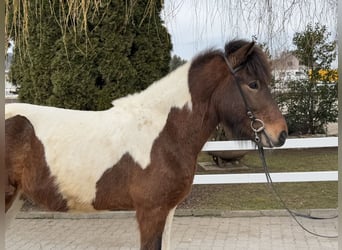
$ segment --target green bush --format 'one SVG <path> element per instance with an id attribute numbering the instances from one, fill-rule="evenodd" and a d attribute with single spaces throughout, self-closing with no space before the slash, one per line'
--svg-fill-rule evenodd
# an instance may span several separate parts
<path id="1" fill-rule="evenodd" d="M 86 30 L 82 30 L 80 26 L 84 25 L 83 19 L 78 19 L 75 24 L 71 19 L 66 19 L 66 26 L 62 26 L 58 21 L 58 15 L 63 11 L 67 13 L 68 4 L 61 5 L 61 1 L 52 1 L 44 0 L 39 2 L 33 1 L 28 2 L 29 35 L 25 41 L 21 40 L 15 47 L 13 63 L 11 69 L 11 81 L 19 87 L 19 97 L 21 101 L 30 103 L 85 110 L 102 110 L 110 107 L 112 100 L 134 92 L 142 90 L 156 80 L 161 78 L 168 73 L 172 47 L 169 35 L 160 17 L 162 2 L 156 4 L 153 15 L 145 17 L 148 4 L 148 0 L 134 2 L 135 7 L 127 11 L 127 2 L 117 0 L 113 1 L 107 0 L 103 1 L 97 6 L 90 4 L 90 9 L 88 13 Z"/>

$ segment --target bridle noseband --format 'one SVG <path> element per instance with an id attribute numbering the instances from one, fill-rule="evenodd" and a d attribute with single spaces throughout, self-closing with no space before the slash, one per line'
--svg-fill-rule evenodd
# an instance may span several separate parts
<path id="1" fill-rule="evenodd" d="M 240 65 L 234 69 L 231 65 L 228 59 L 225 54 L 221 54 L 230 72 L 233 76 L 235 82 L 237 86 L 244 103 L 246 108 L 246 113 L 248 117 L 251 121 L 251 128 L 253 131 L 255 135 L 254 140 L 258 145 L 261 143 L 261 139 L 258 135 L 258 133 L 264 132 L 265 128 L 264 126 L 264 122 L 260 119 L 256 118 L 250 107 L 239 83 L 239 81 L 237 77 L 236 78 L 236 73 L 243 68 L 244 64 Z M 268 136 L 266 135 L 267 140 L 269 140 Z"/>

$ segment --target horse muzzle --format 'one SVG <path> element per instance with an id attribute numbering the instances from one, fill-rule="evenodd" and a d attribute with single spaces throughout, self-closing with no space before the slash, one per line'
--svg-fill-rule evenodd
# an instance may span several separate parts
<path id="1" fill-rule="evenodd" d="M 288 135 L 286 130 L 282 130 L 277 136 L 270 134 L 266 129 L 262 131 L 260 135 L 260 142 L 262 146 L 273 148 L 274 147 L 281 147 L 285 142 L 287 138 L 287 134 Z"/>

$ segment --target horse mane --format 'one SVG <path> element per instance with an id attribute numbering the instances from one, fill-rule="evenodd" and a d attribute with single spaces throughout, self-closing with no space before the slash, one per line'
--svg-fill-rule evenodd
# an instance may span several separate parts
<path id="1" fill-rule="evenodd" d="M 261 81 L 268 84 L 271 80 L 271 70 L 269 61 L 266 55 L 259 46 L 256 45 L 251 53 L 243 64 L 249 74 L 255 75 Z M 225 48 L 225 54 L 228 56 L 243 46 L 249 43 L 251 43 L 245 40 L 233 40 L 230 42 L 226 43 Z"/>
<path id="2" fill-rule="evenodd" d="M 250 42 L 243 40 L 234 40 L 226 43 L 224 52 L 223 50 L 212 48 L 206 50 L 199 54 L 190 62 L 180 67 L 166 76 L 150 85 L 148 88 L 140 92 L 117 99 L 112 102 L 114 107 L 125 107 L 129 109 L 133 107 L 160 109 L 163 112 L 168 112 L 170 106 L 184 105 L 187 102 L 190 106 L 191 98 L 188 91 L 194 91 L 193 87 L 199 78 L 207 77 L 211 77 L 211 80 L 219 75 L 213 75 L 209 69 L 204 70 L 206 64 L 210 63 L 214 59 L 225 54 L 228 58 L 229 55 Z M 254 75 L 262 82 L 269 83 L 271 79 L 270 66 L 267 56 L 264 53 L 259 46 L 254 46 L 252 53 L 251 53 L 243 64 L 248 73 Z M 215 88 L 215 84 L 206 84 L 206 86 L 201 85 L 201 89 L 208 94 Z M 189 84 L 188 81 L 187 76 L 189 76 Z"/>
<path id="3" fill-rule="evenodd" d="M 223 53 L 221 50 L 212 48 L 210 48 L 200 53 L 193 58 L 191 63 L 191 67 L 192 69 L 203 68 L 201 67 L 211 61 L 214 57 L 221 55 L 222 57 Z"/>
<path id="4" fill-rule="evenodd" d="M 259 46 L 254 46 L 253 52 L 248 56 L 247 60 L 243 63 L 248 73 L 251 74 L 256 75 L 259 80 L 268 84 L 271 80 L 271 70 L 270 66 L 269 61 L 266 55 Z M 224 53 L 228 57 L 237 50 L 250 42 L 245 40 L 233 40 L 225 44 L 224 51 L 217 49 L 211 48 L 197 55 L 192 61 L 191 68 L 196 69 L 200 68 L 204 65 L 211 61 L 214 57 L 218 56 L 222 56 Z"/>

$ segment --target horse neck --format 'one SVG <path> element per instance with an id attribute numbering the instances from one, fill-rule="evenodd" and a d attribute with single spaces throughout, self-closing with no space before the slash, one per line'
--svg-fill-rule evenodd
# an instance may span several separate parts
<path id="1" fill-rule="evenodd" d="M 215 128 L 219 122 L 218 114 L 215 108 L 218 100 L 221 96 L 217 95 L 217 89 L 221 82 L 227 81 L 227 69 L 220 56 L 214 54 L 209 62 L 201 64 L 200 62 L 189 70 L 189 87 L 192 99 L 192 114 L 189 123 L 185 129 L 187 131 L 189 140 L 191 140 L 193 147 L 193 151 L 198 154 L 201 150 L 203 146 L 210 137 Z"/>
<path id="2" fill-rule="evenodd" d="M 197 155 L 201 150 L 212 134 L 219 122 L 218 118 L 214 109 L 211 103 L 203 103 L 199 105 L 194 105 L 192 119 L 191 123 L 192 125 L 188 127 L 189 135 L 189 140 L 192 140 L 193 144 L 193 150 Z"/>
<path id="3" fill-rule="evenodd" d="M 170 141 L 175 143 L 175 150 L 180 151 L 179 153 L 184 156 L 188 159 L 196 160 L 197 156 L 200 152 L 203 146 L 209 138 L 218 123 L 218 119 L 215 111 L 210 103 L 198 103 L 194 102 L 191 110 L 189 107 L 185 106 L 181 109 L 174 108 L 169 114 L 167 123 L 165 129 L 166 134 L 167 132 L 167 138 L 170 138 Z"/>

